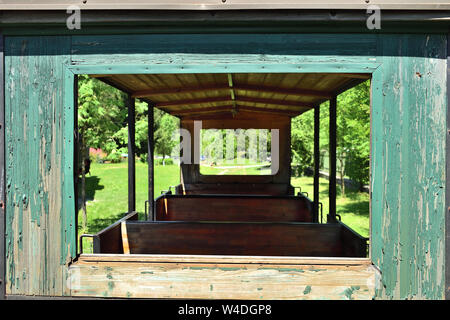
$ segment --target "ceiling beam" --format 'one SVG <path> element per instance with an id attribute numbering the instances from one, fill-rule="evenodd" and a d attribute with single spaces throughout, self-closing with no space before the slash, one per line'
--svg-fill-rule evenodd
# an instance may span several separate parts
<path id="1" fill-rule="evenodd" d="M 209 91 L 228 90 L 230 86 L 226 85 L 209 85 L 211 86 L 193 87 L 168 88 L 158 89 L 148 89 L 144 90 L 136 91 L 132 93 L 132 97 L 139 98 L 152 96 L 156 95 L 169 94 L 191 93 L 198 92 Z"/>
<path id="2" fill-rule="evenodd" d="M 228 111 L 232 112 L 231 111 L 233 107 L 232 105 L 226 105 L 222 106 L 207 107 L 199 108 L 188 109 L 168 111 L 172 115 L 182 115 L 189 114 L 208 113 L 215 112 Z"/>
<path id="3" fill-rule="evenodd" d="M 206 98 L 190 99 L 176 100 L 165 102 L 160 102 L 156 103 L 156 107 L 164 107 L 181 106 L 185 106 L 195 104 L 193 105 L 205 103 L 220 102 L 231 102 L 230 96 L 228 94 L 227 96 L 211 97 Z"/>
<path id="4" fill-rule="evenodd" d="M 249 102 L 254 103 L 265 104 L 283 106 L 289 106 L 305 108 L 313 108 L 314 106 L 313 104 L 294 101 L 286 100 L 270 99 L 264 98 L 250 97 L 242 96 L 238 96 L 236 99 L 237 102 Z"/>
<path id="5" fill-rule="evenodd" d="M 246 106 L 236 105 L 236 107 L 229 105 L 222 106 L 208 107 L 180 110 L 176 110 L 169 112 L 172 115 L 178 116 L 200 114 L 204 114 L 221 112 L 225 112 L 227 111 L 232 112 L 235 107 L 237 112 L 242 111 L 261 113 L 277 114 L 280 115 L 280 114 L 288 116 L 296 116 L 308 110 L 300 109 L 295 110 L 276 109 L 270 108 L 266 108 Z"/>
<path id="6" fill-rule="evenodd" d="M 258 107 L 244 106 L 238 105 L 237 107 L 238 111 L 244 111 L 261 113 L 280 114 L 286 115 L 289 116 L 296 116 L 308 110 L 288 110 L 282 109 L 262 108 Z"/>
<path id="7" fill-rule="evenodd" d="M 315 97 L 329 99 L 333 97 L 333 92 L 307 89 L 291 88 L 282 88 L 278 87 L 257 85 L 237 84 L 233 83 L 232 78 L 229 77 L 229 81 L 228 85 L 215 85 L 196 87 L 182 87 L 176 88 L 154 89 L 147 89 L 133 92 L 131 97 L 140 98 L 157 95 L 168 94 L 191 93 L 207 91 L 228 90 L 233 87 L 233 93 L 238 90 L 269 93 L 289 95 L 302 96 Z M 347 76 L 351 78 L 353 76 Z"/>
<path id="8" fill-rule="evenodd" d="M 233 83 L 232 74 L 228 74 L 228 83 L 230 90 L 231 99 L 232 99 L 233 108 L 232 112 L 233 116 L 237 113 L 236 103 L 236 99 L 235 92 L 233 87 Z"/>
<path id="9" fill-rule="evenodd" d="M 301 96 L 315 97 L 329 99 L 333 97 L 333 93 L 331 92 L 314 90 L 308 89 L 290 88 L 286 88 L 267 86 L 256 85 L 238 84 L 234 85 L 235 90 L 251 91 L 258 92 L 270 93 L 279 94 Z"/>
<path id="10" fill-rule="evenodd" d="M 183 106 L 194 105 L 206 103 L 221 102 L 228 102 L 233 103 L 229 96 L 222 96 L 218 97 L 213 97 L 194 99 L 188 99 L 163 102 L 156 103 L 155 107 L 162 108 L 166 107 Z M 283 106 L 289 106 L 305 108 L 312 108 L 315 106 L 309 103 L 305 103 L 294 101 L 282 100 L 252 97 L 238 96 L 235 101 L 239 103 L 240 101 L 247 102 Z M 168 112 L 175 111 L 173 110 L 168 110 Z"/>

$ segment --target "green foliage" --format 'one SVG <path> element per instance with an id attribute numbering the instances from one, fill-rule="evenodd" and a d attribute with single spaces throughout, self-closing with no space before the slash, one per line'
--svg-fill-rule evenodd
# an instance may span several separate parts
<path id="1" fill-rule="evenodd" d="M 174 163 L 173 159 L 169 158 L 164 158 L 166 159 L 156 159 L 155 162 L 156 165 L 173 165 Z"/>
<path id="2" fill-rule="evenodd" d="M 344 174 L 356 182 L 363 184 L 367 184 L 369 180 L 370 134 L 370 81 L 367 81 L 338 96 L 337 119 L 337 156 L 338 162 L 342 162 L 344 170 Z M 292 120 L 292 129 L 291 144 L 293 156 L 293 162 L 299 166 L 301 174 L 304 169 L 313 165 L 313 161 L 314 147 L 313 143 L 314 135 L 314 111 L 310 110 Z M 329 102 L 325 102 L 320 107 L 320 147 L 321 153 L 328 151 L 329 145 Z"/>
<path id="3" fill-rule="evenodd" d="M 337 149 L 338 157 L 345 160 L 345 174 L 351 179 L 361 184 L 365 184 L 369 182 L 370 146 L 370 82 L 367 81 L 341 95 L 338 99 L 339 113 L 337 121 L 338 139 Z"/>
<path id="4" fill-rule="evenodd" d="M 314 136 L 314 112 L 313 110 L 293 119 L 292 118 L 291 131 L 291 146 L 293 158 L 293 162 L 295 163 L 296 173 L 299 176 L 303 174 L 306 168 L 313 166 Z"/>
<path id="5" fill-rule="evenodd" d="M 89 147 L 102 149 L 107 155 L 106 160 L 114 163 L 121 162 L 121 153 L 127 153 L 128 135 L 128 111 L 125 103 L 127 96 L 122 92 L 96 79 L 88 77 L 87 75 L 79 75 L 78 98 L 79 103 L 78 112 L 78 125 L 79 131 L 83 138 L 83 145 Z M 154 135 L 155 151 L 165 156 L 169 155 L 176 144 L 177 140 L 172 137 L 178 125 L 178 119 L 158 109 L 154 108 Z M 136 100 L 135 107 L 135 133 L 136 155 L 141 159 L 145 159 L 148 152 L 147 140 L 148 134 L 148 105 L 144 102 Z"/>
<path id="6" fill-rule="evenodd" d="M 178 121 L 172 116 L 166 113 L 165 113 L 158 116 L 157 121 L 157 127 L 154 133 L 155 152 L 161 155 L 165 158 L 166 156 L 170 155 L 173 149 L 177 143 L 177 141 L 174 137 L 175 131 L 179 126 Z"/>
<path id="7" fill-rule="evenodd" d="M 108 154 L 119 147 L 119 142 L 114 136 L 116 132 L 120 130 L 126 120 L 127 110 L 124 106 L 125 94 L 97 80 L 81 74 L 79 78 L 78 99 L 79 103 L 78 112 L 78 126 L 80 133 L 83 137 L 84 145 L 95 148 L 100 148 Z"/>

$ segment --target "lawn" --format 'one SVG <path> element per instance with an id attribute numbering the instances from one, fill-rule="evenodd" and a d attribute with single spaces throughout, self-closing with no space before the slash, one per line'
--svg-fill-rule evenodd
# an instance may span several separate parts
<path id="1" fill-rule="evenodd" d="M 83 214 L 79 209 L 79 234 L 88 233 L 96 233 L 121 218 L 127 212 L 128 202 L 127 192 L 128 188 L 127 171 L 127 162 L 115 164 L 105 164 L 91 163 L 91 173 L 86 176 L 87 218 L 87 230 L 82 230 Z M 369 194 L 347 190 L 346 197 L 341 197 L 339 185 L 337 191 L 337 212 L 342 218 L 343 222 L 365 237 L 369 237 Z M 155 198 L 170 187 L 180 183 L 180 171 L 178 165 L 157 165 L 155 169 Z M 136 161 L 136 208 L 143 219 L 148 184 L 147 176 L 147 165 Z M 313 189 L 313 177 L 296 177 L 291 180 L 293 187 L 301 186 L 301 192 L 307 192 L 312 199 Z M 320 179 L 320 200 L 323 204 L 324 222 L 328 211 L 328 180 Z M 250 174 L 256 174 L 260 168 L 236 169 L 243 173 Z M 90 252 L 91 243 L 89 239 L 83 241 L 84 252 Z M 222 170 L 211 167 L 207 168 L 208 174 L 218 174 L 217 171 Z"/>
<path id="2" fill-rule="evenodd" d="M 79 230 L 85 233 L 96 233 L 119 219 L 128 211 L 128 176 L 127 163 L 123 162 L 116 164 L 103 164 L 91 163 L 90 173 L 86 177 L 86 182 L 87 214 L 88 218 L 87 225 L 87 230 L 81 230 L 83 218 L 82 210 L 79 210 Z M 174 186 L 180 184 L 180 171 L 178 165 L 155 166 L 155 198 L 160 195 L 162 191 L 168 190 L 169 186 Z M 136 210 L 143 215 L 145 208 L 145 201 L 147 200 L 148 178 L 147 164 L 136 161 Z"/>
<path id="3" fill-rule="evenodd" d="M 365 237 L 369 237 L 369 194 L 367 193 L 346 189 L 345 197 L 341 197 L 341 190 L 339 184 L 336 191 L 337 195 L 336 204 L 337 214 L 341 216 L 342 222 L 360 234 Z M 326 216 L 329 212 L 328 193 L 329 181 L 320 177 L 319 182 L 319 200 L 323 205 L 323 221 L 326 222 Z M 300 186 L 302 192 L 306 192 L 311 200 L 313 197 L 313 177 L 296 177 L 291 179 L 292 186 L 296 187 Z M 300 191 L 297 187 L 296 192 Z"/>
<path id="4" fill-rule="evenodd" d="M 200 173 L 204 175 L 264 175 L 271 174 L 271 169 L 270 164 L 258 164 L 238 165 L 234 164 L 232 165 L 229 164 L 225 165 L 220 165 L 214 166 L 200 165 Z"/>

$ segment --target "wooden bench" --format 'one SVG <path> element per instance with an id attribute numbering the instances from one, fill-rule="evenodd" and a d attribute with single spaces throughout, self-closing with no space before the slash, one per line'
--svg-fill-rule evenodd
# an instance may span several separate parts
<path id="1" fill-rule="evenodd" d="M 240 195 L 172 195 L 164 194 L 157 199 L 155 203 L 155 220 L 160 221 L 256 221 L 263 222 L 267 221 L 280 222 L 313 222 L 313 216 L 312 203 L 308 198 L 300 196 L 274 196 Z"/>
<path id="2" fill-rule="evenodd" d="M 194 184 L 181 184 L 175 187 L 175 193 L 178 194 L 190 195 L 201 194 L 222 194 L 261 195 L 294 195 L 294 188 L 290 185 L 279 183 L 196 183 Z"/>
<path id="3" fill-rule="evenodd" d="M 172 254 L 195 255 L 234 255 L 257 256 L 285 256 L 338 257 L 366 257 L 366 240 L 341 223 L 320 224 L 308 223 L 220 222 L 161 222 L 139 221 L 123 221 L 122 226 L 124 241 L 124 253 L 137 254 Z"/>
<path id="4" fill-rule="evenodd" d="M 138 220 L 138 212 L 132 212 L 127 214 L 121 219 L 95 234 L 85 234 L 80 236 L 80 251 L 83 252 L 82 245 L 82 241 L 83 237 L 89 237 L 93 238 L 93 253 L 123 253 L 122 225 L 122 222 L 127 221 L 134 221 Z"/>

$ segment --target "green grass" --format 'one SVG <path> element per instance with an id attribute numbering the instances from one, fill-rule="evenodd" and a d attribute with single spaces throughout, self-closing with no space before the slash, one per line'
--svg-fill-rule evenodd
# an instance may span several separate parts
<path id="1" fill-rule="evenodd" d="M 260 165 L 256 167 L 245 165 L 232 165 L 229 164 L 225 165 L 220 165 L 214 166 L 200 165 L 200 173 L 203 175 L 271 175 L 271 170 L 270 165 Z"/>
<path id="2" fill-rule="evenodd" d="M 82 210 L 79 210 L 79 228 L 80 232 L 89 233 L 96 233 L 119 219 L 128 211 L 128 171 L 126 162 L 115 164 L 103 164 L 91 163 L 90 174 L 86 176 L 87 220 L 87 230 L 81 230 L 83 218 Z M 155 198 L 160 195 L 162 191 L 168 190 L 170 186 L 178 185 L 180 182 L 180 171 L 178 165 L 155 166 Z M 147 164 L 136 161 L 136 210 L 143 214 L 145 210 L 145 201 L 147 200 L 148 178 L 148 173 Z"/>
<path id="3" fill-rule="evenodd" d="M 82 230 L 83 214 L 79 209 L 78 227 L 79 235 L 86 233 L 96 233 L 123 217 L 128 207 L 128 194 L 127 162 L 116 164 L 91 164 L 91 174 L 86 176 L 87 216 L 87 230 Z M 339 185 L 337 191 L 337 212 L 341 217 L 343 222 L 366 238 L 369 236 L 369 194 L 348 190 L 345 197 L 341 197 Z M 155 198 L 170 187 L 180 183 L 180 170 L 178 165 L 157 165 L 155 169 Z M 147 198 L 148 178 L 147 164 L 136 162 L 136 208 L 142 219 Z M 301 192 L 307 192 L 311 200 L 313 192 L 313 178 L 309 177 L 291 178 L 291 182 L 294 187 L 301 186 Z M 323 217 L 325 222 L 328 211 L 328 180 L 320 178 L 320 200 L 323 204 Z M 85 253 L 92 251 L 91 239 L 85 239 L 83 245 Z M 260 168 L 245 168 L 246 174 L 259 174 Z M 212 170 L 219 170 L 214 168 L 208 168 Z"/>
<path id="4" fill-rule="evenodd" d="M 337 214 L 341 216 L 342 222 L 360 234 L 365 237 L 369 237 L 369 193 L 360 192 L 346 188 L 345 197 L 341 197 L 341 190 L 339 184 L 337 187 L 337 193 L 336 204 Z M 326 216 L 329 212 L 329 195 L 328 197 L 329 184 L 328 180 L 321 178 L 319 180 L 319 200 L 323 205 L 323 221 L 326 222 Z M 310 199 L 313 199 L 313 177 L 297 177 L 291 179 L 292 186 L 296 187 L 300 186 L 302 192 L 307 192 Z M 297 187 L 296 192 L 300 191 Z"/>
<path id="5" fill-rule="evenodd" d="M 270 175 L 271 173 L 270 162 L 258 162 L 252 159 L 246 158 L 237 158 L 224 161 L 220 161 L 211 165 L 211 160 L 207 160 L 200 164 L 200 174 L 205 175 Z"/>

